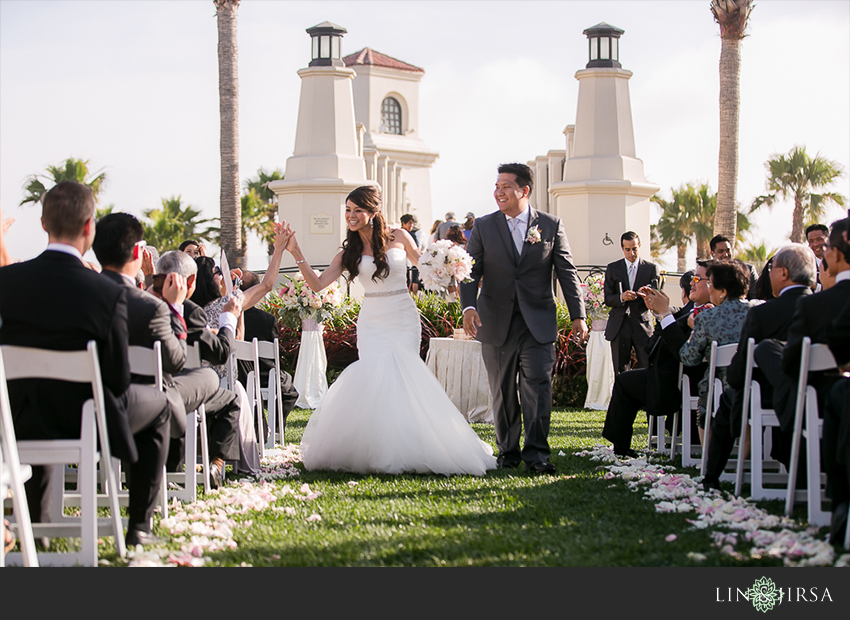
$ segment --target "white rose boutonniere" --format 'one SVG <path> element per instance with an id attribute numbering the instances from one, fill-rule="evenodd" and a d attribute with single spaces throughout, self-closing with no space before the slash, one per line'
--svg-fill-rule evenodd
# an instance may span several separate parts
<path id="1" fill-rule="evenodd" d="M 527 234 L 525 241 L 529 243 L 533 244 L 537 243 L 541 241 L 541 234 L 540 230 L 538 226 L 535 226 L 528 229 Z"/>

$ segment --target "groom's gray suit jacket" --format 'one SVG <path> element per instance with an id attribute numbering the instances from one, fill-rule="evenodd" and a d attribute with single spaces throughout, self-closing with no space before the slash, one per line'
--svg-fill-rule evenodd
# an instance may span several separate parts
<path id="1" fill-rule="evenodd" d="M 571 319 L 585 318 L 585 310 L 580 291 L 580 282 L 571 256 L 569 244 L 561 219 L 553 215 L 530 208 L 528 230 L 538 227 L 540 231 L 540 241 L 532 243 L 526 239 L 520 256 L 516 251 L 505 216 L 501 211 L 477 218 L 466 249 L 474 260 L 470 282 L 460 284 L 462 308 L 473 307 L 477 309 L 482 324 L 476 338 L 483 343 L 499 347 L 505 342 L 516 303 L 532 336 L 541 344 L 555 342 L 558 334 L 553 279 L 554 272 L 564 295 Z"/>

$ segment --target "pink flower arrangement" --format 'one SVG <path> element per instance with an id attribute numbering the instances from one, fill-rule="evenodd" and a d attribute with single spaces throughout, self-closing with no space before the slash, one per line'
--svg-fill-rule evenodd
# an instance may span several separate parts
<path id="1" fill-rule="evenodd" d="M 426 290 L 443 293 L 456 282 L 468 282 L 473 263 L 472 257 L 460 246 L 454 244 L 448 240 L 441 240 L 435 242 L 424 251 L 419 260 L 418 265 L 421 280 Z"/>
<path id="2" fill-rule="evenodd" d="M 590 275 L 585 282 L 580 285 L 587 313 L 591 320 L 604 320 L 608 318 L 610 308 L 604 304 L 604 274 Z"/>
<path id="3" fill-rule="evenodd" d="M 278 294 L 280 301 L 280 311 L 282 319 L 291 318 L 294 314 L 301 320 L 314 320 L 318 322 L 323 322 L 344 312 L 349 305 L 338 282 L 334 282 L 320 292 L 314 292 L 306 283 L 303 276 L 299 273 L 294 276 L 287 275 L 289 282 L 285 284 L 279 289 Z"/>

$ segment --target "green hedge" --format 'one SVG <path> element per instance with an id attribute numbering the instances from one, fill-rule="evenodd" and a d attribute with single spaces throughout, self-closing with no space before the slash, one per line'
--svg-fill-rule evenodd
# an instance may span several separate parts
<path id="1" fill-rule="evenodd" d="M 557 407 L 583 408 L 587 390 L 585 345 L 579 346 L 567 339 L 569 332 L 569 314 L 565 304 L 557 301 L 557 317 L 559 333 L 556 362 L 553 374 L 553 405 Z M 331 381 L 347 366 L 358 358 L 356 346 L 356 321 L 360 306 L 359 300 L 352 300 L 351 307 L 341 316 L 325 323 L 324 339 L 328 364 L 328 376 Z M 460 303 L 448 303 L 438 295 L 427 294 L 414 298 L 421 316 L 422 336 L 420 355 L 425 360 L 431 337 L 450 337 L 454 329 L 463 327 Z M 285 369 L 294 369 L 300 343 L 300 330 L 288 323 L 279 320 L 281 363 Z M 260 304 L 260 308 L 280 318 L 279 307 L 273 297 Z"/>

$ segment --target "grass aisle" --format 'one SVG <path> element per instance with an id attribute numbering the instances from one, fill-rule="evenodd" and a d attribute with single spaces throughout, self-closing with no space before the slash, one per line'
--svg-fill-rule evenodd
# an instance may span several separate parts
<path id="1" fill-rule="evenodd" d="M 694 513 L 658 513 L 641 491 L 632 491 L 624 480 L 605 478 L 607 470 L 589 458 L 573 455 L 599 443 L 605 412 L 560 410 L 553 412 L 550 442 L 558 476 L 531 476 L 520 470 L 490 472 L 485 477 L 387 476 L 304 471 L 299 463 L 300 476 L 273 482 L 268 507 L 231 515 L 236 524 L 230 528 L 235 545 L 220 544 L 204 551 L 206 566 L 730 566 L 783 566 L 783 556 L 749 558 L 749 544 L 741 539 L 731 552 L 713 532 L 729 530 L 693 528 Z M 298 444 L 311 412 L 298 409 L 290 415 L 286 441 Z M 475 423 L 473 427 L 482 439 L 493 445 L 493 426 Z M 646 445 L 646 425 L 637 427 L 633 446 Z M 765 502 L 758 504 L 774 514 L 781 514 L 781 502 Z M 177 535 L 169 543 L 172 554 L 182 547 Z M 827 537 L 824 528 L 816 538 Z"/>

